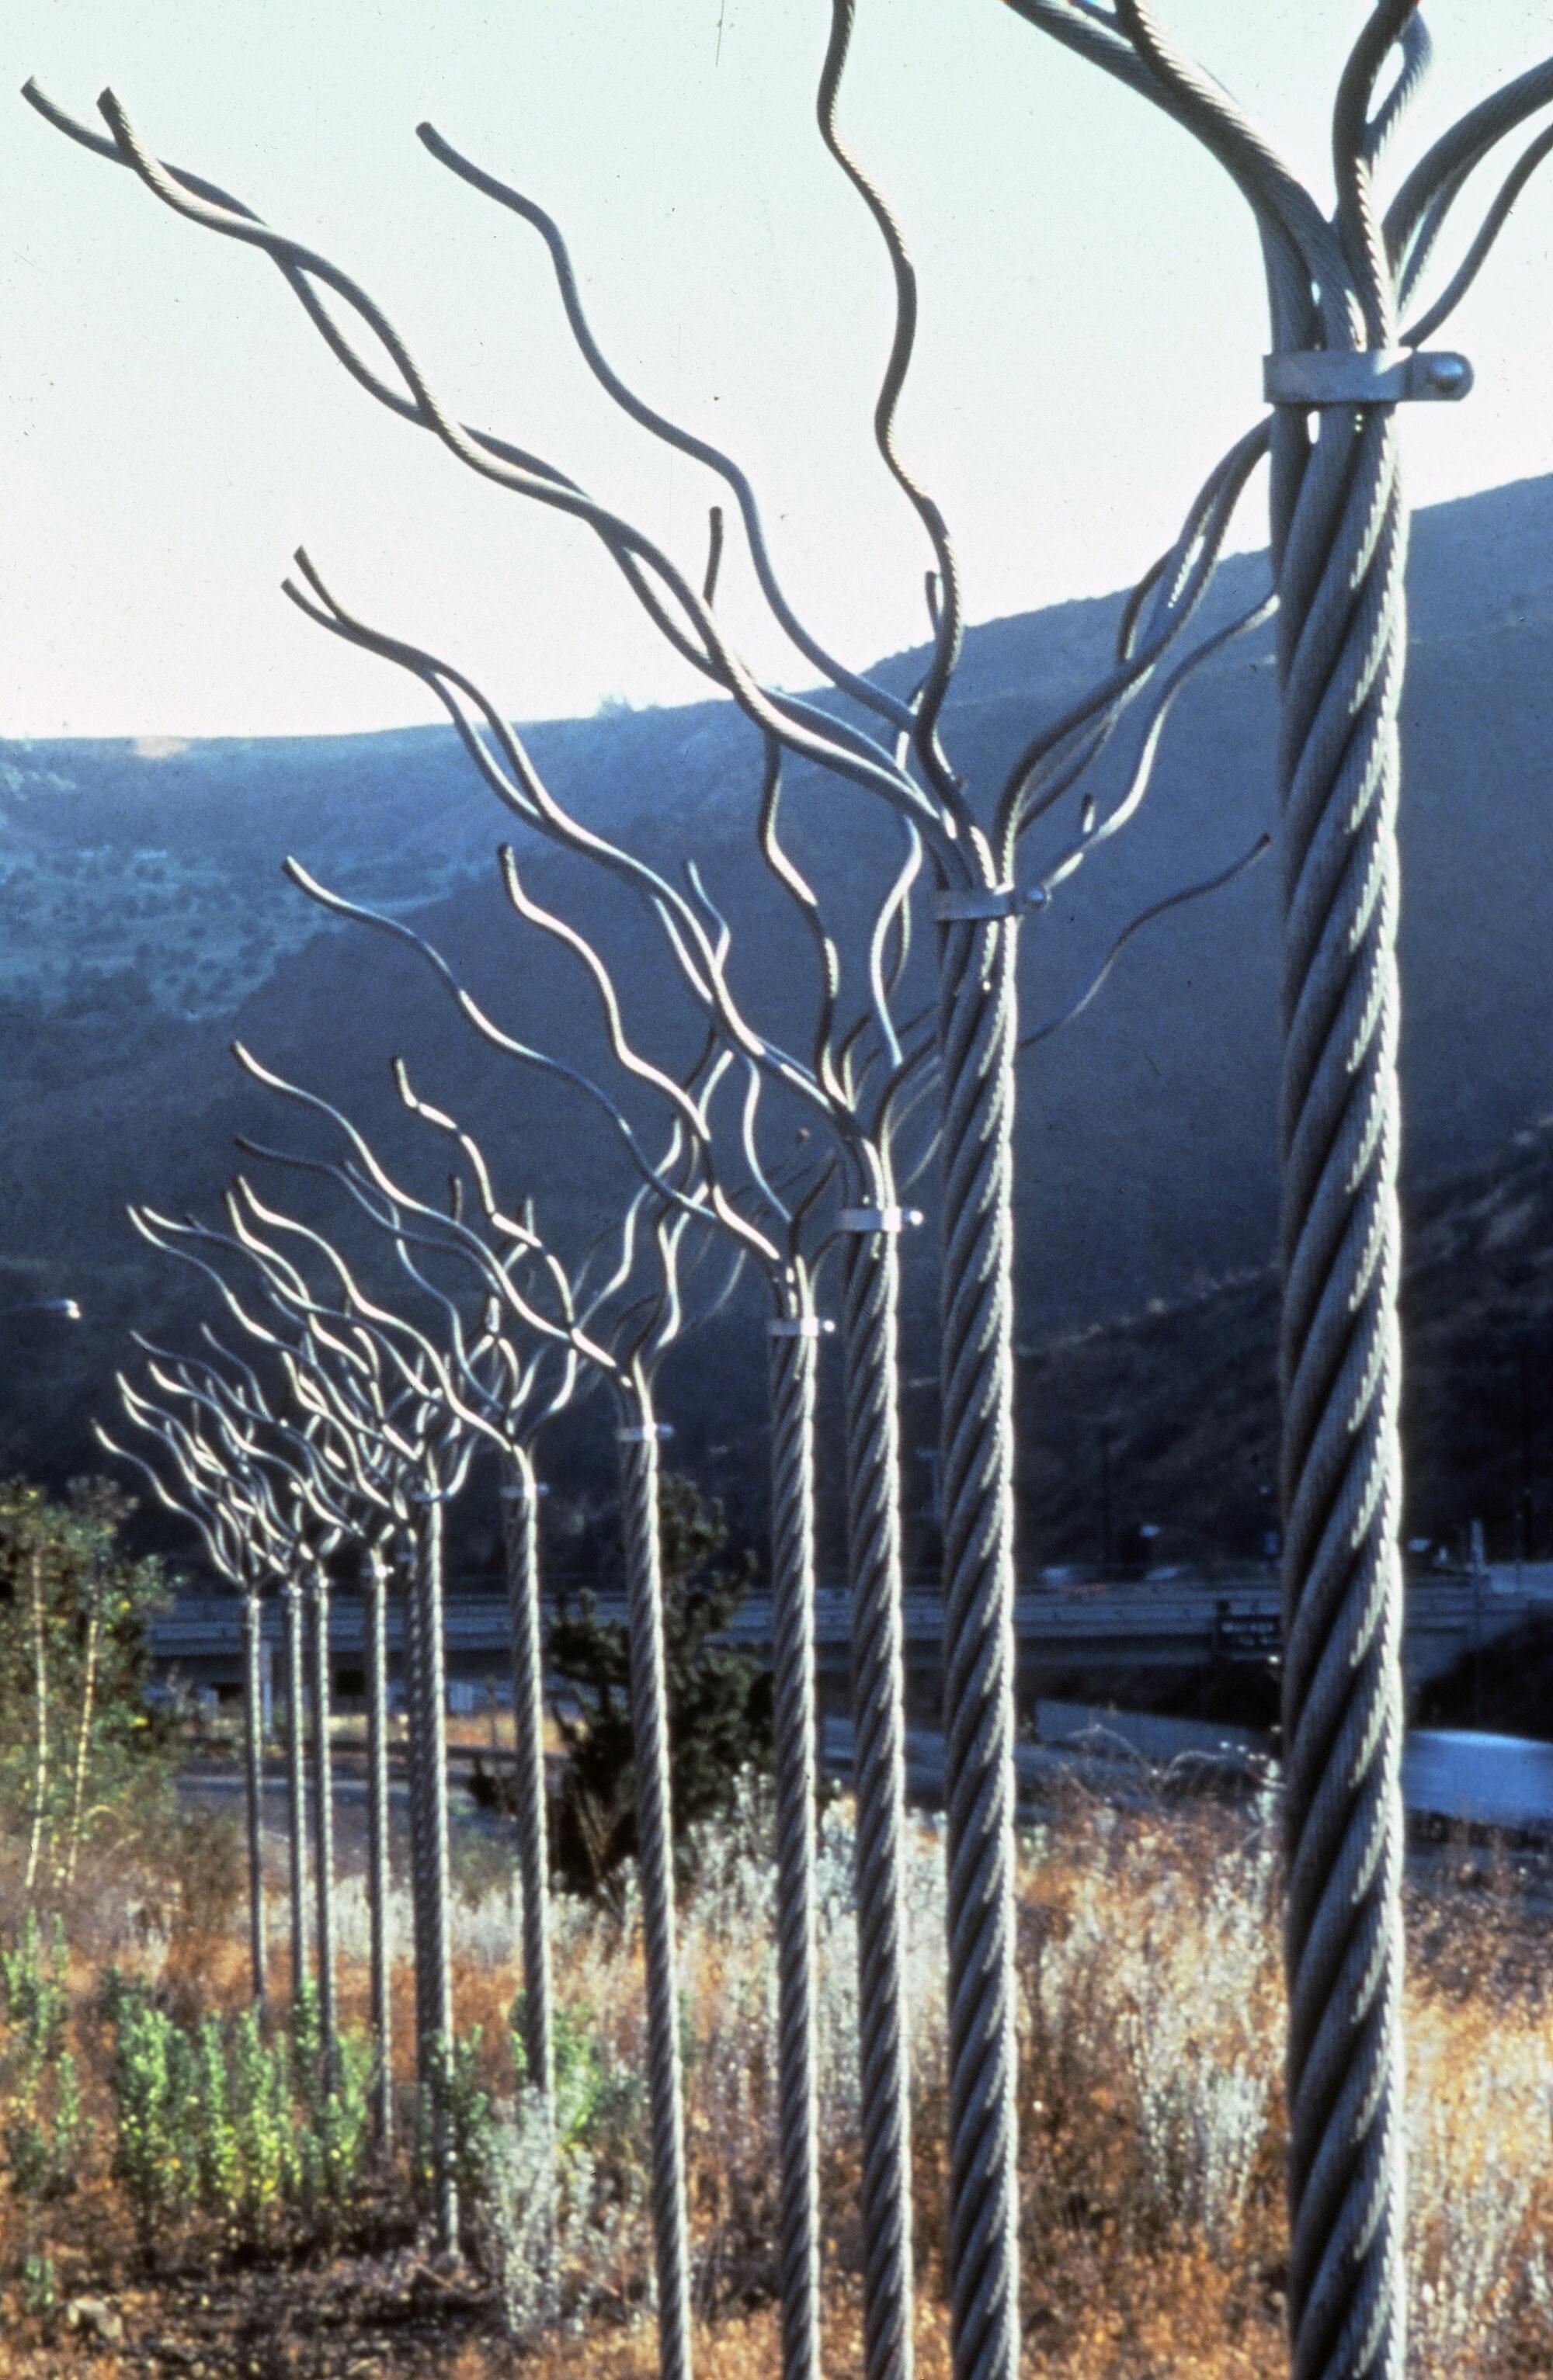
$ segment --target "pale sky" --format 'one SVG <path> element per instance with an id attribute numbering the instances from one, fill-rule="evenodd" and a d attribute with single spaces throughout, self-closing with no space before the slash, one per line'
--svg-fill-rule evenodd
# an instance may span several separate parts
<path id="1" fill-rule="evenodd" d="M 355 730 L 438 716 L 416 686 L 311 628 L 277 593 L 292 546 L 304 540 L 341 595 L 371 619 L 461 660 L 519 717 L 695 697 L 700 684 L 666 652 L 586 534 L 485 485 L 349 383 L 264 259 L 175 219 L 126 172 L 67 143 L 13 96 L 29 74 L 82 115 L 110 81 L 158 153 L 229 188 L 272 223 L 318 245 L 366 283 L 462 417 L 536 447 L 666 541 L 698 576 L 712 481 L 618 417 L 575 359 L 538 238 L 435 165 L 412 137 L 422 116 L 561 219 L 602 345 L 643 395 L 734 450 L 761 490 L 780 575 L 821 635 L 858 662 L 922 638 L 923 545 L 870 446 L 869 419 L 889 329 L 887 274 L 874 226 L 819 145 L 812 97 L 829 18 L 822 0 L 11 0 L 0 23 L 0 735 L 271 734 Z M 843 128 L 894 204 L 921 273 L 923 333 L 899 442 L 953 525 L 972 621 L 1121 585 L 1153 557 L 1211 462 L 1256 413 L 1266 327 L 1256 245 L 1242 203 L 1184 135 L 990 0 L 862 0 Z M 1420 504 L 1553 468 L 1553 165 L 1524 197 L 1487 274 L 1444 335 L 1472 355 L 1478 386 L 1464 407 L 1410 408 L 1411 489 Z M 1351 0 L 1174 0 L 1167 17 L 1323 189 L 1330 86 L 1364 7 Z M 1442 0 L 1429 10 L 1437 64 L 1406 149 L 1553 45 L 1548 0 Z M 736 574 L 723 609 L 755 663 L 786 684 L 813 674 L 762 627 Z M 1262 541 L 1260 483 L 1236 542 Z"/>

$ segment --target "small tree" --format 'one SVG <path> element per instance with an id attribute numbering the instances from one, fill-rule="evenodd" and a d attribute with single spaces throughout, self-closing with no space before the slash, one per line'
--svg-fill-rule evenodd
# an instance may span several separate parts
<path id="1" fill-rule="evenodd" d="M 135 1507 L 111 1482 L 99 1479 L 74 1482 L 61 1504 L 24 1480 L 0 1484 L 0 1826 L 23 1831 L 27 1848 L 24 1889 L 29 1900 L 73 1880 L 79 1847 L 95 1821 L 118 1802 L 131 1773 L 141 1781 L 133 1803 L 143 1810 L 146 1764 L 165 1765 L 165 1747 L 145 1704 L 150 1617 L 165 1595 L 164 1569 L 156 1558 L 128 1560 L 118 1547 L 119 1532 Z"/>
<path id="2" fill-rule="evenodd" d="M 670 1724 L 670 1774 L 678 1864 L 682 1877 L 691 1871 L 696 1828 L 731 1809 L 741 1772 L 769 1766 L 771 1748 L 770 1673 L 722 1640 L 752 1584 L 754 1559 L 748 1553 L 734 1566 L 722 1561 L 728 1539 L 721 1504 L 704 1500 L 690 1479 L 669 1474 L 662 1482 L 663 1625 Z M 599 1619 L 593 1596 L 584 1591 L 574 1602 L 564 1592 L 547 1639 L 548 1674 L 565 1692 L 551 1706 L 568 1752 L 559 1791 L 552 1805 L 552 1866 L 557 1883 L 587 1896 L 616 1897 L 622 1867 L 637 1851 L 633 1734 L 630 1714 L 628 1639 L 625 1626 Z"/>

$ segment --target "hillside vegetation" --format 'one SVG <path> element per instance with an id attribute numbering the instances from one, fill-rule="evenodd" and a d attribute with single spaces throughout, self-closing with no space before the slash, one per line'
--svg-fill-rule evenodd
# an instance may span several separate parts
<path id="1" fill-rule="evenodd" d="M 570 962 L 518 925 L 494 880 L 493 849 L 515 824 L 476 782 L 448 730 L 332 739 L 0 746 L 0 1090 L 6 1101 L 0 1297 L 76 1293 L 89 1318 L 74 1334 L 14 1324 L 0 1396 L 0 1454 L 8 1467 L 68 1474 L 87 1461 L 79 1415 L 105 1404 L 129 1323 L 167 1337 L 189 1328 L 185 1281 L 149 1263 L 120 1220 L 127 1198 L 209 1210 L 231 1168 L 235 1131 L 285 1139 L 291 1122 L 238 1078 L 225 1051 L 235 1030 L 264 1059 L 336 1097 L 429 1181 L 437 1164 L 390 1114 L 387 1062 L 403 1051 L 422 1089 L 479 1127 L 515 1196 L 534 1178 L 580 1245 L 621 1179 L 610 1151 L 564 1096 L 481 1053 L 410 956 L 356 929 L 328 928 L 276 872 L 287 847 L 342 891 L 421 919 L 505 1023 L 584 1063 L 602 1058 L 596 1011 Z M 1095 1548 L 1095 1416 L 1117 1419 L 1117 1507 L 1227 1546 L 1259 1543 L 1270 1403 L 1270 1286 L 1261 1274 L 1275 1239 L 1278 882 L 1266 864 L 1219 895 L 1168 917 L 1130 945 L 1099 1001 L 1025 1062 L 1020 1129 L 1021 1343 L 1044 1348 L 1105 1325 L 1049 1374 L 1029 1366 L 1023 1481 L 1032 1558 L 1059 1560 Z M 1429 1198 L 1553 1104 L 1545 1010 L 1553 878 L 1527 862 L 1546 844 L 1553 705 L 1553 479 L 1491 492 L 1419 516 L 1412 562 L 1412 653 L 1405 710 L 1404 1066 L 1416 1269 L 1427 1260 Z M 809 974 L 798 925 L 752 851 L 756 739 L 727 704 L 540 725 L 532 749 L 562 796 L 666 866 L 693 847 L 735 931 L 734 983 L 752 1014 L 802 1039 Z M 1058 1013 L 1142 904 L 1220 868 L 1272 821 L 1274 728 L 1271 649 L 1266 637 L 1221 655 L 1183 697 L 1143 815 L 1024 936 L 1027 1014 Z M 1414 1528 L 1445 1529 L 1512 1499 L 1499 1353 L 1451 1320 L 1451 1267 L 1498 1257 L 1484 1229 L 1416 1292 Z M 972 783 L 992 786 L 1027 734 L 1102 669 L 1118 606 L 1094 601 L 972 628 L 947 734 Z M 695 1028 L 635 907 L 517 831 L 531 890 L 584 922 L 618 965 L 638 1043 L 672 1058 Z M 666 1386 L 689 1467 L 706 1469 L 742 1528 L 735 1472 L 759 1477 L 759 1391 L 743 1331 L 733 1327 L 684 1358 Z M 795 771 L 787 802 L 792 841 L 844 929 L 894 864 L 894 835 L 862 797 Z M 931 1441 L 935 1366 L 912 1337 L 932 1287 L 931 1229 L 907 1251 L 907 1445 Z M 1215 604 L 1242 605 L 1266 566 L 1253 555 L 1228 564 Z M 602 1464 L 587 1429 L 556 1460 Z M 885 665 L 906 686 L 911 655 Z"/>

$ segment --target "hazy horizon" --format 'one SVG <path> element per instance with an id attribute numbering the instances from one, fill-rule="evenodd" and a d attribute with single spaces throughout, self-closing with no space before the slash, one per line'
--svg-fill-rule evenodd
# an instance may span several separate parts
<path id="1" fill-rule="evenodd" d="M 552 456 L 700 572 L 713 480 L 618 416 L 577 360 L 538 237 L 435 164 L 412 137 L 421 116 L 552 209 L 570 239 L 584 299 L 605 351 L 642 394 L 739 456 L 762 496 L 775 559 L 799 611 L 853 662 L 908 648 L 923 635 L 922 533 L 870 445 L 870 419 L 890 329 L 888 274 L 874 227 L 818 141 L 813 93 L 829 20 L 824 0 L 758 10 L 743 0 L 664 0 L 624 15 L 607 0 L 452 10 L 431 36 L 412 0 L 247 0 L 198 15 L 162 0 L 22 0 L 0 28 L 0 89 L 29 77 L 84 118 L 110 79 L 149 142 L 343 263 L 381 300 L 456 408 Z M 0 732 L 14 737 L 305 735 L 392 728 L 435 715 L 421 688 L 318 633 L 277 592 L 299 540 L 362 615 L 461 662 L 515 718 L 588 716 L 605 698 L 678 704 L 704 690 L 666 649 L 585 533 L 485 485 L 349 383 L 265 260 L 175 218 L 117 165 L 82 152 L 12 96 L 0 183 L 9 237 L 0 259 L 0 431 L 10 460 L 0 584 Z M 1266 298 L 1250 216 L 1219 171 L 1154 110 L 988 0 L 863 2 L 840 113 L 845 136 L 894 205 L 920 271 L 921 343 L 899 425 L 901 455 L 942 503 L 962 561 L 967 617 L 998 619 L 1127 585 L 1163 545 L 1208 468 L 1259 413 Z M 1544 405 L 1553 332 L 1542 297 L 1553 238 L 1553 169 L 1543 169 L 1443 341 L 1471 354 L 1478 383 L 1464 406 L 1407 408 L 1408 482 L 1420 505 L 1553 468 Z M 1265 122 L 1314 187 L 1327 187 L 1327 121 L 1339 62 L 1364 12 L 1355 0 L 1316 0 L 1298 19 L 1225 0 L 1175 0 L 1172 26 Z M 1436 16 L 1437 67 L 1388 171 L 1540 51 L 1547 21 L 1540 0 Z M 782 686 L 813 674 L 761 616 L 746 564 L 730 550 L 720 607 L 754 668 Z M 1491 168 L 1449 226 L 1442 275 L 1500 176 Z M 1261 544 L 1265 492 L 1250 489 L 1230 544 Z"/>
<path id="2" fill-rule="evenodd" d="M 254 731 L 215 729 L 190 735 L 165 729 L 126 729 L 118 733 L 13 735 L 0 728 L 0 743 L 16 747 L 60 743 L 128 745 L 139 759 L 171 759 L 204 744 L 299 741 L 454 731 L 439 708 L 430 716 L 383 720 L 340 728 L 275 727 Z M 590 710 L 511 714 L 525 728 L 559 725 L 597 717 L 692 708 L 699 704 L 727 705 L 733 699 L 717 689 L 693 685 L 661 700 L 649 697 L 638 702 L 606 693 Z M 1048 602 L 967 623 L 967 633 L 1069 604 L 1116 602 L 1130 590 L 1119 585 L 1095 592 L 1052 598 Z M 1415 508 L 1415 516 L 1553 478 L 1551 469 L 1497 482 Z M 909 648 L 859 657 L 869 665 L 889 662 Z M 818 690 L 818 680 L 793 679 L 794 691 Z M 1248 546 L 1239 551 L 1251 556 L 1262 549 Z"/>

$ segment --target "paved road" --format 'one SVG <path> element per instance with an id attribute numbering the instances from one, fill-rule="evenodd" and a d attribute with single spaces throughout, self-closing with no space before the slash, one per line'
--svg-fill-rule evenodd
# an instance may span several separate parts
<path id="1" fill-rule="evenodd" d="M 1038 1670 L 1189 1666 L 1214 1659 L 1265 1661 L 1278 1649 L 1278 1587 L 1266 1576 L 1212 1583 L 1157 1576 L 1134 1583 L 1026 1586 L 1015 1600 L 1021 1651 Z M 1418 1577 L 1409 1583 L 1403 1658 L 1414 1683 L 1443 1673 L 1469 1651 L 1553 1605 L 1553 1563 L 1466 1576 Z M 153 1624 L 151 1649 L 159 1667 L 199 1684 L 234 1686 L 240 1676 L 240 1608 L 231 1595 L 190 1594 Z M 488 1681 L 503 1691 L 509 1665 L 508 1619 L 504 1597 L 454 1589 L 446 1607 L 446 1650 L 452 1694 L 477 1696 Z M 358 1694 L 364 1653 L 362 1608 L 355 1595 L 341 1591 L 332 1606 L 332 1640 L 337 1692 Z M 944 1609 L 940 1597 L 913 1588 L 902 1605 L 907 1661 L 918 1674 L 937 1669 Z M 850 1597 L 833 1586 L 816 1595 L 815 1631 L 819 1659 L 828 1674 L 846 1665 L 850 1626 Z M 770 1597 L 755 1592 L 737 1613 L 729 1636 L 758 1653 L 770 1653 Z M 278 1663 L 281 1617 L 273 1597 L 265 1605 L 265 1641 Z M 624 1619 L 623 1603 L 604 1596 L 597 1604 L 601 1618 Z M 390 1641 L 397 1653 L 399 1614 L 391 1613 Z"/>
<path id="2" fill-rule="evenodd" d="M 1037 1709 L 1040 1742 L 1017 1745 L 1015 1762 L 1021 1797 L 1039 1803 L 1080 1777 L 1093 1791 L 1118 1801 L 1158 1800 L 1161 1774 L 1171 1783 L 1230 1790 L 1257 1781 L 1268 1772 L 1269 1742 L 1250 1730 L 1043 1701 Z M 1410 1814 L 1553 1836 L 1553 1744 L 1460 1730 L 1416 1730 L 1403 1746 L 1403 1793 Z M 905 1742 L 909 1791 L 923 1803 L 937 1806 L 945 1783 L 945 1739 L 933 1730 L 910 1729 Z M 244 1792 L 243 1776 L 236 1767 L 207 1761 L 190 1764 L 179 1777 L 180 1796 L 189 1803 L 227 1807 Z M 368 1783 L 363 1770 L 348 1756 L 336 1759 L 333 1787 L 336 1815 L 353 1835 L 364 1833 Z M 823 1721 L 819 1763 L 827 1775 L 850 1774 L 853 1733 L 850 1720 L 830 1716 Z M 455 1790 L 451 1806 L 458 1824 L 500 1834 L 510 1823 L 499 1814 L 482 1809 L 465 1791 Z M 279 1833 L 287 1825 L 286 1781 L 276 1762 L 267 1768 L 263 1797 L 265 1828 Z M 451 1748 L 448 1775 L 456 1789 L 467 1786 L 477 1755 L 471 1746 Z M 397 1774 L 390 1781 L 391 1803 L 397 1814 L 409 1804 L 406 1780 Z M 489 1768 L 502 1767 L 512 1755 L 482 1748 L 478 1755 Z"/>

